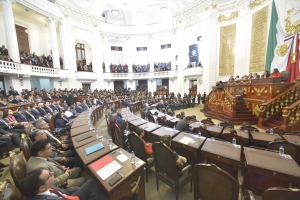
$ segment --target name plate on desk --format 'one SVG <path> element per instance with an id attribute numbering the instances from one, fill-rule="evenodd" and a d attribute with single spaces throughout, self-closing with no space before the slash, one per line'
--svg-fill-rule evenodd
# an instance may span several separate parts
<path id="1" fill-rule="evenodd" d="M 88 138 L 92 137 L 92 134 L 85 134 L 76 138 L 76 141 L 79 142 Z"/>
<path id="2" fill-rule="evenodd" d="M 99 143 L 85 149 L 86 154 L 88 155 L 104 148 L 104 144 L 103 146 L 102 142 Z"/>

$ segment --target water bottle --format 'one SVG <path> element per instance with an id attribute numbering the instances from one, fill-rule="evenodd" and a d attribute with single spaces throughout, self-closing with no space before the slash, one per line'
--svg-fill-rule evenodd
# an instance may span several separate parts
<path id="1" fill-rule="evenodd" d="M 99 131 L 100 130 L 96 129 L 96 139 L 99 139 L 100 138 Z"/>
<path id="2" fill-rule="evenodd" d="M 175 132 L 176 128 L 175 129 L 175 124 L 173 127 L 173 132 Z"/>
<path id="3" fill-rule="evenodd" d="M 131 159 L 131 164 L 135 164 L 135 155 L 133 150 L 131 153 L 131 158 L 130 161 Z"/>
<path id="4" fill-rule="evenodd" d="M 232 142 L 233 145 L 236 145 L 236 139 L 237 138 L 233 137 Z"/>
<path id="5" fill-rule="evenodd" d="M 270 130 L 270 134 L 273 135 L 274 133 L 274 129 L 272 127 Z"/>
<path id="6" fill-rule="evenodd" d="M 127 105 L 126 110 L 127 114 L 128 113 L 129 107 Z"/>
<path id="7" fill-rule="evenodd" d="M 284 155 L 284 147 L 282 145 L 279 149 L 279 155 L 282 156 Z"/>
<path id="8" fill-rule="evenodd" d="M 201 138 L 201 131 L 198 132 L 198 137 Z"/>

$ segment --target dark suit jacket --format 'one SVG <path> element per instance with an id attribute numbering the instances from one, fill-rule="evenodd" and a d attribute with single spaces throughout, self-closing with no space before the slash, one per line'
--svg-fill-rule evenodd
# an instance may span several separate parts
<path id="1" fill-rule="evenodd" d="M 89 108 L 87 104 L 81 103 L 80 106 L 81 106 L 83 110 L 87 110 Z"/>
<path id="2" fill-rule="evenodd" d="M 1 121 L 0 122 L 0 128 L 7 131 L 11 129 L 8 128 L 10 127 L 8 126 L 4 123 Z M 4 119 L 3 118 L 3 120 L 4 120 Z"/>
<path id="3" fill-rule="evenodd" d="M 20 94 L 15 90 L 11 90 L 10 89 L 9 94 L 15 96 Z"/>
<path id="4" fill-rule="evenodd" d="M 47 114 L 48 113 L 49 113 L 53 115 L 55 113 L 51 112 L 51 110 L 46 106 L 44 106 L 44 108 Z M 51 107 L 52 111 L 54 110 L 52 109 Z"/>
<path id="5" fill-rule="evenodd" d="M 63 200 L 62 198 L 53 196 L 45 195 L 35 195 L 37 196 L 30 197 L 24 196 L 24 200 Z M 79 187 L 71 187 L 64 189 L 58 187 L 54 185 L 52 185 L 51 188 L 55 189 L 62 193 L 67 195 L 71 195 L 71 194 L 75 193 L 78 188 Z"/>
<path id="6" fill-rule="evenodd" d="M 81 113 L 85 111 L 81 108 L 82 107 L 76 106 L 76 108 L 75 108 L 77 113 Z"/>
<path id="7" fill-rule="evenodd" d="M 179 121 L 178 121 L 176 126 L 176 130 L 182 131 L 186 131 L 191 132 L 191 128 L 190 130 L 189 125 L 185 120 L 181 120 Z"/>
<path id="8" fill-rule="evenodd" d="M 19 112 L 16 112 L 15 114 L 14 112 L 14 116 L 18 122 L 28 122 L 28 120 L 25 114 L 25 112 L 22 116 Z"/>
<path id="9" fill-rule="evenodd" d="M 29 111 L 25 111 L 25 116 L 26 116 L 26 118 L 28 119 L 28 121 L 35 121 L 36 120 L 35 115 L 32 112 L 29 112 Z M 27 114 L 30 113 L 31 115 Z M 27 113 L 28 112 L 28 113 Z M 31 116 L 32 115 L 32 116 Z M 33 116 L 33 117 L 32 117 Z"/>
<path id="10" fill-rule="evenodd" d="M 37 109 L 42 117 L 44 117 L 47 113 L 45 109 L 43 108 L 38 107 Z"/>
<path id="11" fill-rule="evenodd" d="M 68 94 L 68 96 L 66 100 L 66 101 L 69 106 L 73 104 L 74 104 L 75 101 L 74 98 L 73 94 Z"/>
<path id="12" fill-rule="evenodd" d="M 36 118 L 34 119 L 39 119 L 37 118 L 41 117 L 41 113 L 39 113 L 39 111 L 36 107 L 34 110 L 32 107 L 31 112 L 31 114 Z M 38 110 L 38 112 L 35 110 L 36 109 Z"/>
<path id="13" fill-rule="evenodd" d="M 59 112 L 60 111 L 59 108 L 52 104 L 50 105 L 52 106 L 50 106 L 53 111 L 56 110 Z"/>
<path id="14" fill-rule="evenodd" d="M 14 99 L 11 101 L 11 103 L 16 104 L 20 103 L 19 102 L 18 100 Z"/>

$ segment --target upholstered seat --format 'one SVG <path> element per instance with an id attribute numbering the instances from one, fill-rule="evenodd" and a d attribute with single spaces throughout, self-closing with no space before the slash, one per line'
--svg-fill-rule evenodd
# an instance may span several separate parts
<path id="1" fill-rule="evenodd" d="M 285 70 L 281 72 L 281 82 L 286 82 L 287 83 L 289 81 L 290 73 L 289 71 Z"/>
<path id="2" fill-rule="evenodd" d="M 26 160 L 27 162 L 31 156 L 30 149 L 31 143 L 32 143 L 30 139 L 26 136 L 23 133 L 21 140 L 21 149 Z"/>
<path id="3" fill-rule="evenodd" d="M 22 179 L 23 180 L 25 178 L 26 174 L 26 164 L 23 158 L 22 154 L 18 154 L 12 153 L 10 156 L 10 163 L 9 167 L 11 175 L 16 186 L 16 187 L 20 189 L 20 185 L 19 185 Z"/>
<path id="4" fill-rule="evenodd" d="M 7 180 L 2 181 L 0 185 L 0 200 L 23 200 L 23 196 L 19 190 L 16 186 L 12 185 L 9 179 L 5 179 Z"/>
<path id="5" fill-rule="evenodd" d="M 154 163 L 153 158 L 150 157 L 146 154 L 143 141 L 134 133 L 130 134 L 128 134 L 128 138 L 131 150 L 134 151 L 135 155 L 136 156 L 140 159 L 147 163 L 145 167 L 146 169 L 146 182 L 148 182 L 148 173 L 150 168 L 154 166 Z"/>
<path id="6" fill-rule="evenodd" d="M 191 183 L 191 192 L 192 190 L 192 175 L 189 171 L 189 170 L 191 166 L 189 165 L 182 170 L 183 171 L 178 171 L 177 165 L 176 163 L 176 159 L 173 152 L 167 146 L 160 142 L 158 143 L 153 143 L 152 147 L 153 151 L 154 160 L 156 173 L 156 178 L 157 190 L 159 190 L 159 180 L 163 181 L 165 183 L 171 187 L 175 190 L 176 198 L 176 200 L 178 199 L 179 190 L 186 184 L 190 181 Z"/>

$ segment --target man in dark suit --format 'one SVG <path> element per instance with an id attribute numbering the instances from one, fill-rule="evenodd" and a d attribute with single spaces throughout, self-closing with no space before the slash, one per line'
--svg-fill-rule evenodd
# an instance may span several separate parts
<path id="1" fill-rule="evenodd" d="M 18 95 L 16 96 L 15 97 L 11 102 L 11 103 L 16 104 L 23 103 L 22 98 L 22 97 Z"/>
<path id="2" fill-rule="evenodd" d="M 26 176 L 20 183 L 20 189 L 23 195 L 25 195 L 25 200 L 44 200 L 48 199 L 54 200 L 71 199 L 67 197 L 62 195 L 68 195 L 73 196 L 74 200 L 76 196 L 78 200 L 107 200 L 108 198 L 104 193 L 98 183 L 95 179 L 91 179 L 84 183 L 80 188 L 76 187 L 69 188 L 67 192 L 58 187 L 54 186 L 55 178 L 55 174 L 49 170 L 45 168 L 37 168 L 26 175 Z"/>
<path id="3" fill-rule="evenodd" d="M 9 151 L 12 151 L 14 148 L 13 144 L 14 144 L 19 147 L 20 147 L 20 138 L 18 134 L 16 133 L 14 134 L 7 131 L 1 128 L 0 129 L 0 141 L 2 141 L 6 142 L 6 147 L 5 145 L 8 154 Z"/>
<path id="4" fill-rule="evenodd" d="M 25 107 L 25 112 L 24 113 L 26 117 L 29 122 L 33 123 L 40 117 L 35 118 L 34 114 L 31 112 L 31 107 L 29 106 L 27 107 Z"/>
<path id="5" fill-rule="evenodd" d="M 58 111 L 56 112 L 60 112 L 60 110 L 59 101 L 53 101 L 51 105 L 50 106 L 52 109 Z"/>
<path id="6" fill-rule="evenodd" d="M 1 87 L 0 90 L 0 94 L 2 94 L 5 98 L 6 94 L 5 90 L 4 89 L 3 91 Z"/>
<path id="7" fill-rule="evenodd" d="M 30 108 L 30 112 L 34 117 L 36 119 L 37 119 L 41 117 L 42 117 L 41 114 L 35 105 L 36 104 L 34 104 L 30 105 L 31 110 Z"/>
<path id="8" fill-rule="evenodd" d="M 44 104 L 43 103 L 39 103 L 37 109 L 42 117 L 44 117 L 47 113 L 44 107 Z"/>
<path id="9" fill-rule="evenodd" d="M 81 106 L 83 110 L 85 110 L 89 109 L 89 107 L 86 103 L 86 99 L 85 101 L 84 99 L 80 105 Z"/>
<path id="10" fill-rule="evenodd" d="M 13 143 L 19 147 L 20 145 L 20 134 L 24 133 L 24 130 L 22 129 L 14 129 L 12 125 L 8 123 L 4 120 L 2 119 L 3 115 L 3 113 L 4 112 L 0 111 L 0 134 L 7 136 L 10 136 Z"/>
<path id="11" fill-rule="evenodd" d="M 50 106 L 50 103 L 48 102 L 46 102 L 44 108 L 46 112 L 47 113 L 51 113 L 49 114 L 54 115 L 54 111 L 53 110 Z"/>
<path id="12" fill-rule="evenodd" d="M 178 130 L 182 132 L 183 131 L 192 132 L 192 130 L 189 126 L 190 121 L 190 117 L 185 117 L 185 119 L 178 121 L 176 126 L 176 130 Z"/>
<path id="13" fill-rule="evenodd" d="M 12 86 L 10 86 L 11 91 L 10 89 L 9 94 L 15 96 L 20 94 L 15 90 L 14 91 L 14 87 Z"/>
<path id="14" fill-rule="evenodd" d="M 76 106 L 75 109 L 77 113 L 81 113 L 85 111 L 84 110 L 80 105 L 80 102 L 76 102 Z"/>
<path id="15" fill-rule="evenodd" d="M 28 122 L 28 120 L 25 114 L 25 108 L 23 107 L 19 107 L 18 112 L 16 112 L 15 111 L 14 116 L 18 122 Z"/>
<path id="16" fill-rule="evenodd" d="M 1 54 L 4 55 L 8 56 L 8 49 L 3 45 L 2 44 L 1 50 Z"/>
<path id="17" fill-rule="evenodd" d="M 74 104 L 75 100 L 74 99 L 74 95 L 70 92 L 68 92 L 66 102 L 67 100 L 67 104 L 70 106 Z"/>

